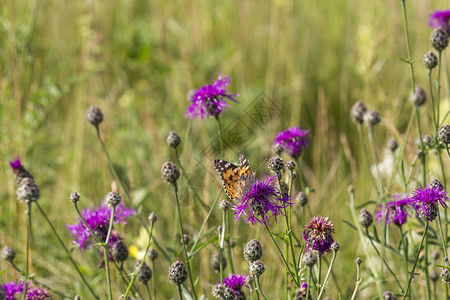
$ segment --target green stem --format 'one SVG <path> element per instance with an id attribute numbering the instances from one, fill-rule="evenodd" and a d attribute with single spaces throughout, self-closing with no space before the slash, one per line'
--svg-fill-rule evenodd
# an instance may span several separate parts
<path id="1" fill-rule="evenodd" d="M 22 300 L 23 299 L 24 300 L 26 299 L 27 290 L 29 275 L 29 253 L 30 249 L 31 231 L 31 201 L 25 204 L 27 204 L 27 209 L 26 213 L 27 217 L 27 231 L 26 252 L 26 262 L 25 277 Z"/>
<path id="2" fill-rule="evenodd" d="M 143 258 L 139 266 L 134 272 L 132 276 L 132 278 L 128 286 L 123 298 L 126 299 L 137 277 L 145 262 L 145 259 L 147 256 L 148 251 L 152 243 L 152 237 L 154 222 L 151 222 L 150 228 L 150 232 L 148 242 L 147 247 L 143 256 Z"/>
<path id="3" fill-rule="evenodd" d="M 275 240 L 266 222 L 264 224 L 270 236 L 278 251 L 284 263 L 286 268 L 290 274 L 298 289 L 300 287 L 299 283 L 296 278 L 296 277 L 292 272 L 290 269 L 288 264 L 281 250 Z"/>
<path id="4" fill-rule="evenodd" d="M 412 270 L 409 274 L 410 275 L 407 287 L 405 292 L 404 293 L 403 297 L 405 300 L 409 291 L 412 280 L 413 279 L 415 275 L 414 274 L 415 268 L 416 268 L 422 246 L 424 242 L 425 237 L 427 233 L 429 222 L 426 222 L 425 225 L 424 231 L 417 253 L 414 264 Z"/>
<path id="5" fill-rule="evenodd" d="M 360 264 L 356 263 L 357 267 L 357 271 L 356 282 L 353 294 L 352 293 L 352 297 L 351 300 L 354 300 L 357 294 L 358 289 L 360 284 L 362 280 L 362 277 L 360 277 Z"/>
<path id="6" fill-rule="evenodd" d="M 180 300 L 183 300 L 182 289 L 181 285 L 177 285 L 178 293 L 179 291 Z"/>
<path id="7" fill-rule="evenodd" d="M 369 142 L 371 147 L 372 156 L 376 171 L 378 186 L 379 192 L 380 190 L 379 196 L 380 194 L 380 201 L 382 201 L 383 193 L 383 186 L 378 164 L 378 158 L 376 153 L 375 142 L 373 134 L 373 126 L 369 126 L 368 129 Z"/>
<path id="8" fill-rule="evenodd" d="M 150 291 L 150 289 L 148 285 L 149 284 L 145 284 L 146 289 L 148 297 L 148 299 L 152 300 L 150 299 L 152 299 L 152 295 Z"/>
<path id="9" fill-rule="evenodd" d="M 262 295 L 263 299 L 267 300 L 265 296 L 262 291 L 261 286 L 260 288 L 259 276 L 256 276 L 255 280 L 256 282 L 257 288 L 259 293 Z"/>
<path id="10" fill-rule="evenodd" d="M 311 282 L 312 274 L 312 268 L 309 267 L 308 270 L 308 279 L 307 290 L 305 299 L 309 299 L 310 291 Z"/>
<path id="11" fill-rule="evenodd" d="M 108 250 L 108 244 L 113 225 L 114 221 L 115 208 L 113 205 L 111 208 L 111 212 L 109 225 L 107 234 L 105 242 L 101 243 L 104 249 L 103 254 L 104 252 L 104 256 L 105 270 L 107 282 L 108 294 L 108 299 L 110 300 L 114 299 L 112 297 L 112 293 L 111 282 L 109 265 Z"/>
<path id="12" fill-rule="evenodd" d="M 412 58 L 410 43 L 409 37 L 408 24 L 406 9 L 406 5 L 405 0 L 401 0 L 402 6 L 403 15 L 404 29 L 405 39 L 408 55 L 408 62 L 407 62 L 410 68 L 411 79 L 412 87 L 412 92 L 414 92 L 415 88 L 415 81 L 414 68 Z"/>
<path id="13" fill-rule="evenodd" d="M 424 248 L 425 252 L 424 259 L 424 271 L 425 275 L 426 291 L 426 296 L 427 300 L 431 300 L 431 295 L 430 280 L 428 268 L 428 239 L 427 235 L 425 235 Z"/>
<path id="14" fill-rule="evenodd" d="M 157 299 L 156 296 L 156 276 L 157 274 L 155 270 L 155 263 L 153 259 L 151 262 L 152 266 L 152 270 L 154 273 L 154 277 L 152 281 L 153 298 L 154 299 L 156 300 Z"/>
<path id="15" fill-rule="evenodd" d="M 319 300 L 322 296 L 326 285 L 328 281 L 329 277 L 331 273 L 332 268 L 334 264 L 337 253 L 336 251 L 333 251 L 333 256 L 326 275 L 324 282 L 321 286 L 321 289 L 319 294 L 317 298 L 317 300 Z M 320 281 L 319 282 L 320 284 Z"/>
<path id="16" fill-rule="evenodd" d="M 71 262 L 77 272 L 80 276 L 83 282 L 87 287 L 94 298 L 99 299 L 99 298 L 95 293 L 92 288 L 89 284 L 84 276 L 81 272 L 77 264 L 74 260 L 71 255 L 71 253 L 67 248 L 59 235 L 51 222 L 48 218 L 46 214 L 41 207 L 37 201 L 36 205 L 43 216 L 51 228 L 54 234 L 63 248 L 66 253 L 67 256 Z"/>
<path id="17" fill-rule="evenodd" d="M 437 83 L 438 83 L 437 92 L 436 109 L 438 124 L 440 121 L 440 98 L 441 82 L 440 84 L 441 68 L 442 63 L 441 61 L 442 55 L 442 51 L 439 51 L 438 56 L 438 74 Z"/>
<path id="18" fill-rule="evenodd" d="M 404 265 L 406 277 L 407 283 L 408 281 L 408 252 L 406 240 L 406 236 L 403 234 L 403 230 L 401 226 L 398 228 L 400 229 L 402 245 L 403 247 L 403 255 Z"/>
<path id="19" fill-rule="evenodd" d="M 432 72 L 431 68 L 428 73 L 428 81 L 430 96 L 432 103 L 432 108 L 433 122 L 435 126 L 435 132 L 437 132 L 439 127 L 439 125 L 438 121 L 436 117 L 436 105 L 433 92 L 432 83 L 432 79 L 431 74 Z"/>
<path id="20" fill-rule="evenodd" d="M 224 253 L 223 255 L 224 243 L 224 239 L 226 232 L 226 210 L 223 210 L 222 219 L 222 228 L 221 232 L 219 232 L 220 243 L 219 246 L 219 260 L 220 280 L 222 284 L 223 282 L 224 277 L 223 268 L 223 259 Z"/>
<path id="21" fill-rule="evenodd" d="M 182 224 L 181 211 L 180 204 L 178 194 L 178 189 L 177 184 L 175 181 L 174 185 L 176 201 L 177 206 L 176 204 L 178 215 L 178 221 L 180 229 L 181 238 L 183 251 L 184 251 L 186 261 L 186 265 L 188 273 L 192 288 L 192 291 L 194 295 L 194 299 L 198 299 L 196 292 L 192 275 L 190 265 L 190 261 L 189 263 L 190 258 L 187 252 L 187 245 L 186 245 L 183 237 L 184 235 L 183 222 Z"/>
<path id="22" fill-rule="evenodd" d="M 368 169 L 369 171 L 370 177 L 374 187 L 379 195 L 381 195 L 381 191 L 379 191 L 379 190 L 374 177 L 371 171 L 371 164 L 368 155 L 366 147 L 363 133 L 362 124 L 359 124 L 358 122 L 357 126 L 359 139 L 361 144 L 363 155 L 365 161 Z"/>

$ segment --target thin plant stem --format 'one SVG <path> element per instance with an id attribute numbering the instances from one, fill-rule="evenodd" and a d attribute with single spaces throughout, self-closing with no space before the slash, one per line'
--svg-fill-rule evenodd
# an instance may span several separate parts
<path id="1" fill-rule="evenodd" d="M 375 245 L 373 241 L 368 232 L 368 230 L 366 227 L 366 235 L 368 238 L 373 248 L 379 257 L 382 258 L 384 264 L 387 268 L 391 274 L 394 278 L 398 286 L 403 293 L 403 289 L 398 279 L 393 271 L 390 267 L 389 265 L 384 258 L 385 257 L 382 257 L 379 251 Z"/>
<path id="2" fill-rule="evenodd" d="M 399 226 L 400 234 L 401 234 L 401 238 L 403 249 L 403 255 L 404 265 L 406 277 L 407 283 L 408 281 L 408 252 L 406 240 L 406 236 L 403 234 L 403 230 L 401 226 Z"/>
<path id="3" fill-rule="evenodd" d="M 146 249 L 141 262 L 139 266 L 134 272 L 132 276 L 132 278 L 128 286 L 123 298 L 126 299 L 137 277 L 145 262 L 145 259 L 147 256 L 148 251 L 152 243 L 152 236 L 154 224 L 154 222 L 151 222 L 150 228 L 150 232 L 148 241 Z"/>
<path id="4" fill-rule="evenodd" d="M 183 300 L 182 289 L 181 285 L 178 284 L 177 287 L 179 293 L 180 299 L 181 300 Z"/>
<path id="5" fill-rule="evenodd" d="M 431 295 L 430 280 L 428 268 L 428 237 L 429 236 L 425 235 L 424 247 L 425 251 L 424 260 L 424 268 L 425 278 L 426 290 L 426 294 L 427 300 L 431 300 Z"/>
<path id="6" fill-rule="evenodd" d="M 102 245 L 104 249 L 103 253 L 104 255 L 105 271 L 106 275 L 108 292 L 108 300 L 112 300 L 112 293 L 111 282 L 109 265 L 108 250 L 108 244 L 114 221 L 115 208 L 113 205 L 111 208 L 111 212 L 109 225 L 107 235 L 105 240 L 106 241 L 102 243 Z"/>
<path id="7" fill-rule="evenodd" d="M 357 294 L 359 286 L 362 280 L 362 277 L 360 277 L 360 264 L 356 263 L 357 269 L 356 283 L 355 286 L 352 296 L 351 300 L 354 300 Z"/>
<path id="8" fill-rule="evenodd" d="M 214 210 L 215 207 L 222 192 L 222 188 L 220 193 L 219 193 L 212 206 L 208 213 L 208 214 L 203 223 L 192 246 L 190 251 L 188 252 L 191 253 L 193 252 L 201 237 L 201 234 Z"/>
<path id="9" fill-rule="evenodd" d="M 263 292 L 262 291 L 261 286 L 260 288 L 259 276 L 256 276 L 256 280 L 255 280 L 257 287 L 259 293 L 260 293 L 263 298 L 263 299 L 267 300 Z"/>
<path id="10" fill-rule="evenodd" d="M 308 267 L 308 281 L 306 294 L 305 299 L 309 299 L 310 291 L 311 282 L 312 274 L 312 268 L 310 267 Z"/>
<path id="11" fill-rule="evenodd" d="M 440 121 L 440 93 L 441 87 L 440 78 L 441 74 L 442 56 L 442 51 L 439 51 L 438 54 L 438 67 L 437 84 L 438 82 L 437 91 L 436 109 L 438 124 Z"/>
<path id="12" fill-rule="evenodd" d="M 337 253 L 337 251 L 333 251 L 333 256 L 329 266 L 328 271 L 326 275 L 325 279 L 321 287 L 320 293 L 319 294 L 317 298 L 317 300 L 319 300 L 322 296 L 325 289 L 325 287 L 328 281 L 329 277 L 331 273 L 331 271 L 335 261 Z M 320 281 L 319 282 L 320 284 Z"/>
<path id="13" fill-rule="evenodd" d="M 227 245 L 226 249 L 230 267 L 231 273 L 233 274 L 235 273 L 234 269 L 234 265 L 232 252 L 230 240 L 231 232 L 231 223 L 232 219 L 231 218 L 231 214 L 227 214 L 227 229 L 228 235 L 225 237 Z"/>
<path id="14" fill-rule="evenodd" d="M 226 219 L 227 213 L 226 215 L 226 210 L 223 210 L 222 219 L 222 229 L 219 233 L 220 240 L 219 249 L 219 262 L 220 278 L 220 282 L 223 283 L 224 276 L 223 269 L 223 259 L 224 239 L 226 232 Z"/>
<path id="15" fill-rule="evenodd" d="M 30 249 L 31 233 L 31 202 L 27 202 L 27 209 L 26 213 L 27 217 L 27 228 L 26 249 L 26 264 L 24 284 L 22 300 L 26 300 L 28 282 L 29 278 L 29 253 Z"/>
<path id="16" fill-rule="evenodd" d="M 411 77 L 412 91 L 413 93 L 415 89 L 415 81 L 414 68 L 412 58 L 409 35 L 408 26 L 408 22 L 406 10 L 406 5 L 405 0 L 401 0 L 402 6 L 403 18 L 404 26 L 404 30 L 406 46 L 408 54 L 408 60 L 405 62 L 409 65 Z"/>
<path id="17" fill-rule="evenodd" d="M 432 108 L 433 122 L 435 126 L 435 131 L 437 132 L 439 124 L 439 123 L 436 117 L 436 105 L 433 92 L 432 83 L 432 79 L 431 75 L 432 71 L 433 70 L 429 69 L 428 76 L 428 81 L 430 97 L 432 102 Z"/>
<path id="18" fill-rule="evenodd" d="M 362 124 L 358 123 L 357 126 L 359 139 L 361 144 L 364 160 L 365 160 L 367 167 L 368 168 L 371 180 L 379 196 L 380 194 L 381 196 L 381 191 L 379 191 L 379 190 L 374 177 L 371 171 L 371 164 L 369 159 L 368 154 L 366 147 L 363 133 Z"/>
<path id="19" fill-rule="evenodd" d="M 222 129 L 219 117 L 219 115 L 216 115 L 215 118 L 217 121 L 219 134 L 218 139 L 219 137 L 220 149 L 221 150 L 220 155 L 222 156 L 224 155 L 224 151 L 222 137 Z"/>
<path id="20" fill-rule="evenodd" d="M 198 299 L 195 288 L 190 266 L 190 261 L 189 263 L 190 258 L 187 252 L 187 246 L 185 242 L 183 237 L 184 235 L 183 222 L 182 224 L 181 211 L 180 204 L 178 196 L 178 187 L 176 182 L 172 185 L 174 185 L 176 201 L 176 205 L 178 214 L 178 222 L 179 224 L 182 243 L 182 247 L 184 252 L 186 261 L 186 265 L 188 273 L 192 288 L 192 291 L 194 295 L 194 299 Z"/>
<path id="21" fill-rule="evenodd" d="M 95 293 L 90 285 L 87 281 L 83 274 L 81 272 L 77 264 L 74 260 L 71 255 L 71 253 L 67 248 L 51 222 L 48 218 L 46 214 L 41 207 L 37 201 L 36 203 L 35 203 L 41 213 L 51 228 L 54 234 L 63 248 L 66 253 L 67 256 L 71 262 L 77 272 L 80 276 L 84 284 L 86 285 L 90 292 L 94 297 L 94 298 L 99 299 L 99 298 Z"/>
<path id="22" fill-rule="evenodd" d="M 150 289 L 148 285 L 149 284 L 145 284 L 146 289 L 148 297 L 148 299 L 152 300 L 150 299 L 152 299 L 152 295 L 150 291 Z"/>
<path id="23" fill-rule="evenodd" d="M 295 276 L 290 269 L 288 264 L 284 256 L 274 238 L 266 222 L 264 222 L 264 224 L 270 236 L 278 251 L 284 263 L 286 268 L 290 274 L 298 289 L 298 287 L 300 287 L 299 283 L 296 278 Z"/>
<path id="24" fill-rule="evenodd" d="M 318 259 L 318 284 L 320 284 L 321 280 L 321 270 L 322 260 L 322 256 L 319 252 Z"/>
<path id="25" fill-rule="evenodd" d="M 371 147 L 372 156 L 376 171 L 378 186 L 378 188 L 380 192 L 380 201 L 382 201 L 383 193 L 383 186 L 381 176 L 381 174 L 379 170 L 378 162 L 378 158 L 376 153 L 375 142 L 373 132 L 373 126 L 369 126 L 368 129 L 369 142 Z"/>
<path id="26" fill-rule="evenodd" d="M 405 300 L 407 296 L 409 291 L 412 280 L 413 279 L 415 275 L 414 274 L 415 268 L 416 268 L 422 246 L 424 242 L 425 237 L 427 233 L 429 222 L 426 222 L 425 225 L 424 231 L 417 253 L 413 267 L 410 273 L 409 274 L 409 279 L 407 287 L 404 293 L 403 297 Z"/>
<path id="27" fill-rule="evenodd" d="M 156 296 L 156 280 L 155 263 L 153 259 L 151 262 L 153 273 L 154 271 L 154 277 L 152 281 L 153 298 L 156 300 L 157 299 Z"/>

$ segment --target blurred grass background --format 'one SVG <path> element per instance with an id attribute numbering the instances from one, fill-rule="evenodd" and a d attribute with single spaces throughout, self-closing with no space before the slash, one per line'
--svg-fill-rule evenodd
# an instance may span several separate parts
<path id="1" fill-rule="evenodd" d="M 354 287 L 355 270 L 354 259 L 359 256 L 357 236 L 342 220 L 351 220 L 346 189 L 350 183 L 355 186 L 358 204 L 373 199 L 375 194 L 362 158 L 355 125 L 350 121 L 349 110 L 355 101 L 362 101 L 382 114 L 383 124 L 375 130 L 380 155 L 386 141 L 404 131 L 410 112 L 409 96 L 411 88 L 408 66 L 398 59 L 406 56 L 400 1 L 298 1 L 274 0 L 263 3 L 259 1 L 135 1 L 113 0 L 108 2 L 35 0 L 31 1 L 4 1 L 0 10 L 0 175 L 0 244 L 14 246 L 18 252 L 18 264 L 22 263 L 26 229 L 24 207 L 15 200 L 15 189 L 8 161 L 19 155 L 27 168 L 34 176 L 41 189 L 41 202 L 70 245 L 70 237 L 64 224 L 76 222 L 76 214 L 67 196 L 74 191 L 81 192 L 83 205 L 96 204 L 111 188 L 112 179 L 94 129 L 85 120 L 85 112 L 90 105 L 100 106 L 105 116 L 101 132 L 113 160 L 133 192 L 135 202 L 145 215 L 154 210 L 159 216 L 155 236 L 168 247 L 172 246 L 174 207 L 167 186 L 160 178 L 160 167 L 164 161 L 176 159 L 164 140 L 171 129 L 182 136 L 181 159 L 205 201 L 212 203 L 220 190 L 220 183 L 208 160 L 197 162 L 193 157 L 198 156 L 217 132 L 214 119 L 190 121 L 184 117 L 188 104 L 187 93 L 217 77 L 219 72 L 232 78 L 231 91 L 240 93 L 239 102 L 221 119 L 225 122 L 241 116 L 244 108 L 262 91 L 275 102 L 283 112 L 256 131 L 256 138 L 244 153 L 261 176 L 266 169 L 264 160 L 270 156 L 273 139 L 278 131 L 294 126 L 311 130 L 311 145 L 305 154 L 302 172 L 308 185 L 316 190 L 310 197 L 311 212 L 331 217 L 336 226 L 335 239 L 342 244 L 334 274 L 346 300 Z M 32 254 L 34 270 L 42 281 L 71 293 L 86 293 L 37 210 L 34 221 L 36 242 Z M 427 87 L 427 72 L 421 63 L 423 55 L 430 50 L 428 16 L 433 10 L 446 8 L 447 1 L 407 1 L 412 48 L 418 84 Z M 283 274 L 275 257 L 275 250 L 263 231 L 260 236 L 258 227 L 240 223 L 234 226 L 236 265 L 240 273 L 247 273 L 247 267 L 241 258 L 241 250 L 246 241 L 258 235 L 264 241 L 267 270 L 261 279 L 269 297 L 276 298 L 282 293 Z M 211 285 L 218 280 L 208 264 L 215 247 L 211 245 L 194 262 L 196 274 L 201 274 L 200 291 L 209 294 Z M 95 250 L 85 251 L 81 256 L 75 249 L 75 257 L 86 269 L 86 273 L 103 289 L 103 271 L 96 268 L 98 258 Z M 198 207 L 194 207 L 186 192 L 183 201 L 190 234 L 196 234 L 205 215 Z M 161 300 L 176 295 L 176 289 L 166 281 L 168 262 L 159 258 L 156 272 Z M 127 227 L 126 241 L 128 245 L 139 245 L 139 222 L 132 221 Z M 423 132 L 431 135 L 431 102 L 422 109 Z M 0 277 L 4 281 L 19 277 L 2 261 L 0 267 L 9 270 Z M 230 150 L 225 152 L 225 159 L 236 162 L 237 154 Z M 336 299 L 337 291 L 333 280 L 329 285 L 329 295 Z M 375 291 L 369 286 L 363 293 L 370 296 Z M 409 155 L 415 155 L 415 146 L 411 141 Z M 299 236 L 303 228 L 300 222 L 296 224 Z M 443 94 L 448 96 L 448 87 L 444 85 Z M 211 222 L 207 225 L 211 228 L 218 224 Z"/>

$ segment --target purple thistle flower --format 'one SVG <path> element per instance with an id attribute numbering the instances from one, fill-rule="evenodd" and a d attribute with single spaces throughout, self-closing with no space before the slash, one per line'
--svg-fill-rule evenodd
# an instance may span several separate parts
<path id="1" fill-rule="evenodd" d="M 96 233 L 105 239 L 109 225 L 109 221 L 111 214 L 111 209 L 102 203 L 101 206 L 92 209 L 86 208 L 81 214 L 92 231 Z M 66 226 L 72 234 L 74 238 L 73 244 L 78 244 L 80 251 L 92 247 L 92 236 L 90 231 L 85 226 L 81 219 L 78 217 L 78 223 L 73 225 L 67 224 Z M 120 223 L 125 224 L 128 218 L 136 212 L 132 209 L 126 208 L 122 201 L 115 209 L 114 220 L 114 224 Z M 121 240 L 120 236 L 113 231 L 110 239 L 109 246 L 113 245 L 117 241 Z"/>
<path id="2" fill-rule="evenodd" d="M 309 142 L 307 136 L 310 130 L 303 130 L 298 127 L 292 127 L 288 129 L 279 133 L 275 139 L 274 144 L 282 146 L 284 149 L 288 150 L 291 157 L 297 159 L 303 151 L 308 146 Z"/>
<path id="3" fill-rule="evenodd" d="M 309 219 L 306 225 L 302 235 L 307 245 L 309 250 L 313 250 L 323 255 L 323 254 L 331 252 L 331 246 L 334 241 L 332 237 L 332 233 L 334 233 L 334 226 L 332 222 L 326 217 L 319 216 L 315 216 Z"/>
<path id="4" fill-rule="evenodd" d="M 52 298 L 48 290 L 45 289 L 40 287 L 29 287 L 27 291 L 26 300 L 51 300 Z"/>
<path id="5" fill-rule="evenodd" d="M 223 279 L 223 283 L 228 286 L 235 292 L 236 296 L 238 296 L 241 292 L 243 286 L 244 286 L 246 282 L 247 274 L 243 275 L 239 274 L 229 274 L 229 276 Z"/>
<path id="6" fill-rule="evenodd" d="M 398 226 L 402 226 L 406 221 L 408 215 L 407 208 L 412 206 L 412 201 L 408 196 L 404 195 L 394 195 L 392 198 L 395 200 L 388 202 L 384 205 L 380 205 L 378 210 L 375 213 L 376 218 L 379 223 L 384 218 L 386 226 L 392 223 Z"/>
<path id="7" fill-rule="evenodd" d="M 429 26 L 433 28 L 441 28 L 445 30 L 449 33 L 450 33 L 450 9 L 446 10 L 438 11 L 433 12 L 435 13 L 430 14 L 430 17 Z"/>
<path id="8" fill-rule="evenodd" d="M 263 225 L 265 221 L 268 221 L 271 226 L 269 218 L 274 217 L 276 223 L 278 215 L 283 214 L 281 210 L 293 204 L 289 201 L 289 197 L 281 195 L 278 188 L 275 187 L 275 179 L 278 175 L 271 177 L 268 175 L 267 179 L 258 180 L 250 187 L 248 191 L 241 199 L 239 204 L 231 206 L 234 211 L 236 222 L 238 222 L 242 214 L 249 216 L 244 222 L 250 221 L 254 226 L 254 222 L 257 221 Z"/>
<path id="9" fill-rule="evenodd" d="M 216 117 L 226 111 L 228 111 L 226 107 L 231 107 L 226 100 L 227 99 L 237 103 L 239 102 L 234 98 L 240 95 L 238 94 L 231 94 L 227 88 L 232 80 L 228 76 L 222 77 L 220 73 L 217 80 L 212 80 L 214 84 L 208 84 L 196 90 L 189 99 L 193 103 L 187 108 L 185 116 L 194 119 L 200 116 L 203 122 L 205 117 L 210 116 Z"/>
<path id="10" fill-rule="evenodd" d="M 442 190 L 438 187 L 435 188 L 427 186 L 426 188 L 419 188 L 414 191 L 411 199 L 413 205 L 417 212 L 419 216 L 426 221 L 432 221 L 436 218 L 438 211 L 438 205 L 441 205 L 445 210 L 447 207 L 446 201 L 450 199 L 446 195 L 447 191 Z"/>
<path id="11" fill-rule="evenodd" d="M 22 292 L 24 287 L 24 283 L 23 281 L 18 283 L 17 283 L 13 281 L 3 284 L 3 287 L 5 291 L 6 296 L 6 300 L 14 300 L 17 298 L 13 297 L 17 294 L 23 293 Z"/>
<path id="12" fill-rule="evenodd" d="M 15 159 L 15 160 L 9 162 L 10 165 L 13 170 L 13 171 L 22 167 L 21 163 L 20 158 L 18 155 Z"/>

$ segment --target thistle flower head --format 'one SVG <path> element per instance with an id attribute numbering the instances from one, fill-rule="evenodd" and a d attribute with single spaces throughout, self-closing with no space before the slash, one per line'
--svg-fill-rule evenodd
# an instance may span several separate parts
<path id="1" fill-rule="evenodd" d="M 229 276 L 223 279 L 223 284 L 231 288 L 234 292 L 237 298 L 242 291 L 242 287 L 244 287 L 246 283 L 246 281 L 247 275 L 235 274 L 229 274 Z"/>
<path id="2" fill-rule="evenodd" d="M 419 188 L 414 191 L 411 200 L 414 207 L 419 216 L 425 221 L 431 222 L 436 218 L 437 214 L 438 205 L 441 205 L 445 210 L 447 207 L 447 203 L 445 202 L 449 200 L 446 195 L 447 191 L 440 190 L 440 187 L 435 188 L 428 186 L 425 188 Z"/>
<path id="3" fill-rule="evenodd" d="M 319 216 L 315 216 L 309 219 L 306 225 L 302 235 L 308 247 L 308 249 L 316 251 L 323 255 L 323 254 L 331 252 L 331 246 L 334 241 L 332 237 L 332 233 L 334 233 L 334 226 L 332 222 L 327 217 Z"/>
<path id="4" fill-rule="evenodd" d="M 351 116 L 352 120 L 356 123 L 362 124 L 364 120 L 364 116 L 367 111 L 367 109 L 363 102 L 358 101 L 352 106 L 351 111 Z"/>
<path id="5" fill-rule="evenodd" d="M 303 130 L 298 127 L 291 127 L 286 130 L 279 133 L 275 139 L 274 144 L 280 145 L 284 149 L 289 152 L 289 155 L 294 158 L 298 158 L 303 151 L 305 150 L 309 143 L 309 141 L 307 138 L 309 130 Z"/>
<path id="6" fill-rule="evenodd" d="M 438 62 L 438 60 L 435 54 L 431 51 L 429 51 L 424 55 L 423 62 L 424 66 L 428 69 L 431 70 L 437 66 Z"/>
<path id="7" fill-rule="evenodd" d="M 388 202 L 385 204 L 380 205 L 379 209 L 375 213 L 376 218 L 379 223 L 383 218 L 386 225 L 393 223 L 398 226 L 402 226 L 406 222 L 408 214 L 407 208 L 410 207 L 412 203 L 410 198 L 405 195 L 393 195 L 393 201 Z"/>
<path id="8" fill-rule="evenodd" d="M 430 42 L 431 46 L 437 50 L 439 52 L 443 51 L 448 45 L 449 41 L 449 35 L 447 31 L 442 28 L 438 28 L 433 31 L 431 36 L 430 38 Z"/>
<path id="9" fill-rule="evenodd" d="M 101 206 L 89 209 L 89 208 L 84 209 L 81 213 L 82 216 L 93 232 L 94 232 L 102 238 L 106 239 L 107 230 L 109 226 L 109 222 L 111 214 L 111 209 L 102 203 Z M 73 243 L 79 246 L 80 251 L 92 247 L 92 234 L 85 226 L 81 219 L 78 217 L 78 223 L 73 225 L 67 224 L 66 226 L 74 238 Z M 135 213 L 134 210 L 126 208 L 122 202 L 115 208 L 114 220 L 114 224 L 120 223 L 125 224 L 127 219 Z M 113 245 L 121 239 L 117 234 L 111 234 L 110 245 Z"/>
<path id="10" fill-rule="evenodd" d="M 48 290 L 44 288 L 40 287 L 29 287 L 31 288 L 27 289 L 26 300 L 51 300 L 52 298 Z"/>
<path id="11" fill-rule="evenodd" d="M 259 222 L 262 226 L 266 220 L 270 223 L 269 218 L 274 217 L 276 223 L 278 215 L 283 214 L 281 210 L 293 204 L 289 202 L 289 197 L 283 197 L 275 186 L 277 174 L 272 177 L 268 176 L 266 179 L 258 180 L 251 186 L 246 194 L 241 199 L 239 204 L 231 206 L 234 211 L 235 209 L 235 218 L 237 222 L 243 214 L 249 217 L 247 217 L 244 222 L 250 221 L 254 225 L 255 221 Z"/>
<path id="12" fill-rule="evenodd" d="M 237 103 L 239 102 L 234 98 L 240 95 L 238 94 L 231 94 L 227 88 L 230 84 L 231 80 L 228 76 L 222 77 L 220 73 L 217 80 L 212 80 L 214 84 L 208 84 L 196 90 L 189 99 L 192 104 L 187 108 L 186 117 L 193 118 L 201 117 L 202 122 L 208 116 L 216 117 L 226 112 L 228 107 L 232 107 L 226 101 L 230 100 Z"/>
<path id="13" fill-rule="evenodd" d="M 450 32 L 450 9 L 446 10 L 438 11 L 433 12 L 430 16 L 429 26 L 433 28 L 441 28 L 447 31 L 448 32 Z"/>
<path id="14" fill-rule="evenodd" d="M 22 293 L 22 292 L 24 288 L 24 282 L 22 281 L 17 283 L 13 281 L 3 284 L 4 291 L 5 289 L 6 299 L 9 300 L 16 300 L 15 295 L 18 294 Z"/>
<path id="15" fill-rule="evenodd" d="M 168 276 L 170 281 L 174 284 L 175 284 L 179 285 L 184 283 L 187 279 L 188 275 L 186 267 L 183 261 L 176 261 L 170 266 L 169 270 L 169 274 Z"/>

